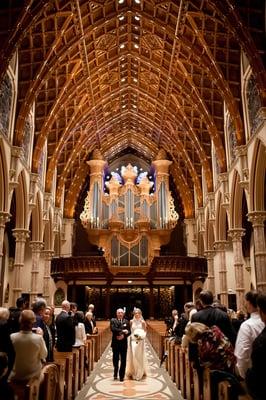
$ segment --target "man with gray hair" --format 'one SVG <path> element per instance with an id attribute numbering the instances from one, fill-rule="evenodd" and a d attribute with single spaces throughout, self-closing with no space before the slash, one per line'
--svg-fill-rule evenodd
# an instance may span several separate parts
<path id="1" fill-rule="evenodd" d="M 120 307 L 116 312 L 116 318 L 112 318 L 110 323 L 110 327 L 113 335 L 112 337 L 112 341 L 111 345 L 113 353 L 114 378 L 114 380 L 117 380 L 118 372 L 121 383 L 124 380 L 126 364 L 127 348 L 127 338 L 130 334 L 130 324 L 128 320 L 124 318 L 124 310 Z M 120 361 L 120 369 L 119 366 L 119 359 Z"/>
<path id="2" fill-rule="evenodd" d="M 62 303 L 62 311 L 58 315 L 56 319 L 57 340 L 56 347 L 59 352 L 71 352 L 73 346 L 75 342 L 75 325 L 73 317 L 70 311 L 70 305 L 69 301 L 65 300 Z"/>

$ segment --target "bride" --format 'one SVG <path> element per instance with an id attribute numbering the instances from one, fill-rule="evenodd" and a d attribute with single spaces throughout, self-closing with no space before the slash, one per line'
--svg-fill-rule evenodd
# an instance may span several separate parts
<path id="1" fill-rule="evenodd" d="M 126 369 L 126 375 L 130 378 L 136 380 L 140 380 L 147 375 L 147 362 L 145 352 L 146 323 L 143 319 L 141 309 L 135 308 L 133 312 L 134 316 L 130 322 L 131 330 L 131 334 L 128 339 L 128 347 Z"/>

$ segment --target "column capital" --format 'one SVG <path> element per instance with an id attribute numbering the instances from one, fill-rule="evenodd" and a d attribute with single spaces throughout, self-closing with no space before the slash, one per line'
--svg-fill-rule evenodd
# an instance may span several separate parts
<path id="1" fill-rule="evenodd" d="M 49 250 L 45 249 L 47 250 L 42 250 L 42 254 L 44 258 L 46 261 L 50 261 L 52 258 L 54 254 L 54 251 L 53 250 Z"/>
<path id="2" fill-rule="evenodd" d="M 26 240 L 29 236 L 29 230 L 21 228 L 16 228 L 12 230 L 13 235 L 15 238 L 17 243 L 18 242 L 26 242 Z"/>
<path id="3" fill-rule="evenodd" d="M 206 250 L 204 253 L 204 254 L 207 259 L 213 259 L 215 255 L 216 251 L 214 250 L 213 250 L 209 249 L 211 250 Z"/>
<path id="4" fill-rule="evenodd" d="M 0 212 L 0 226 L 4 227 L 6 223 L 10 220 L 11 214 L 7 212 L 1 211 Z"/>
<path id="5" fill-rule="evenodd" d="M 262 210 L 263 211 L 255 211 L 248 213 L 248 220 L 252 223 L 253 227 L 258 226 L 263 226 L 266 219 L 266 211 Z"/>
<path id="6" fill-rule="evenodd" d="M 246 230 L 242 228 L 232 228 L 234 229 L 230 229 L 228 233 L 230 237 L 231 237 L 233 242 L 241 242 L 242 240 L 242 238 L 245 234 Z"/>
<path id="7" fill-rule="evenodd" d="M 214 242 L 214 249 L 217 251 L 222 251 L 226 250 L 226 249 L 228 245 L 228 241 L 225 240 L 222 240 Z"/>
<path id="8" fill-rule="evenodd" d="M 29 244 L 33 252 L 39 252 L 43 249 L 44 243 L 41 241 L 31 241 Z"/>

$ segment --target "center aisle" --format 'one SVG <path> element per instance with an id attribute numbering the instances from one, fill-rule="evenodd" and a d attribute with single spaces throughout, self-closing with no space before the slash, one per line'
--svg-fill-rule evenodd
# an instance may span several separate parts
<path id="1" fill-rule="evenodd" d="M 117 381 L 113 381 L 112 351 L 109 346 L 103 354 L 92 374 L 88 379 L 87 382 L 76 398 L 76 400 L 83 400 L 87 399 L 92 400 L 105 400 L 109 399 L 118 400 L 124 399 L 145 400 L 181 400 L 183 399 L 175 385 L 171 380 L 165 369 L 159 367 L 160 362 L 156 354 L 147 340 L 146 342 L 146 352 L 148 360 L 149 368 L 148 376 L 141 381 L 137 381 L 125 379 L 124 382 Z"/>

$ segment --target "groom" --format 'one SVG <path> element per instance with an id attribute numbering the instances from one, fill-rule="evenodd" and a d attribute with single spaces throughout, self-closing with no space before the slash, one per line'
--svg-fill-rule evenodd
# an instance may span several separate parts
<path id="1" fill-rule="evenodd" d="M 124 318 L 124 310 L 120 308 L 116 312 L 116 318 L 112 318 L 110 323 L 110 327 L 113 334 L 111 348 L 112 346 L 113 356 L 114 376 L 114 380 L 117 380 L 117 376 L 119 371 L 119 377 L 121 382 L 124 380 L 126 364 L 127 346 L 127 338 L 130 333 L 130 325 L 128 320 Z M 120 370 L 119 367 L 119 358 L 120 360 Z"/>

